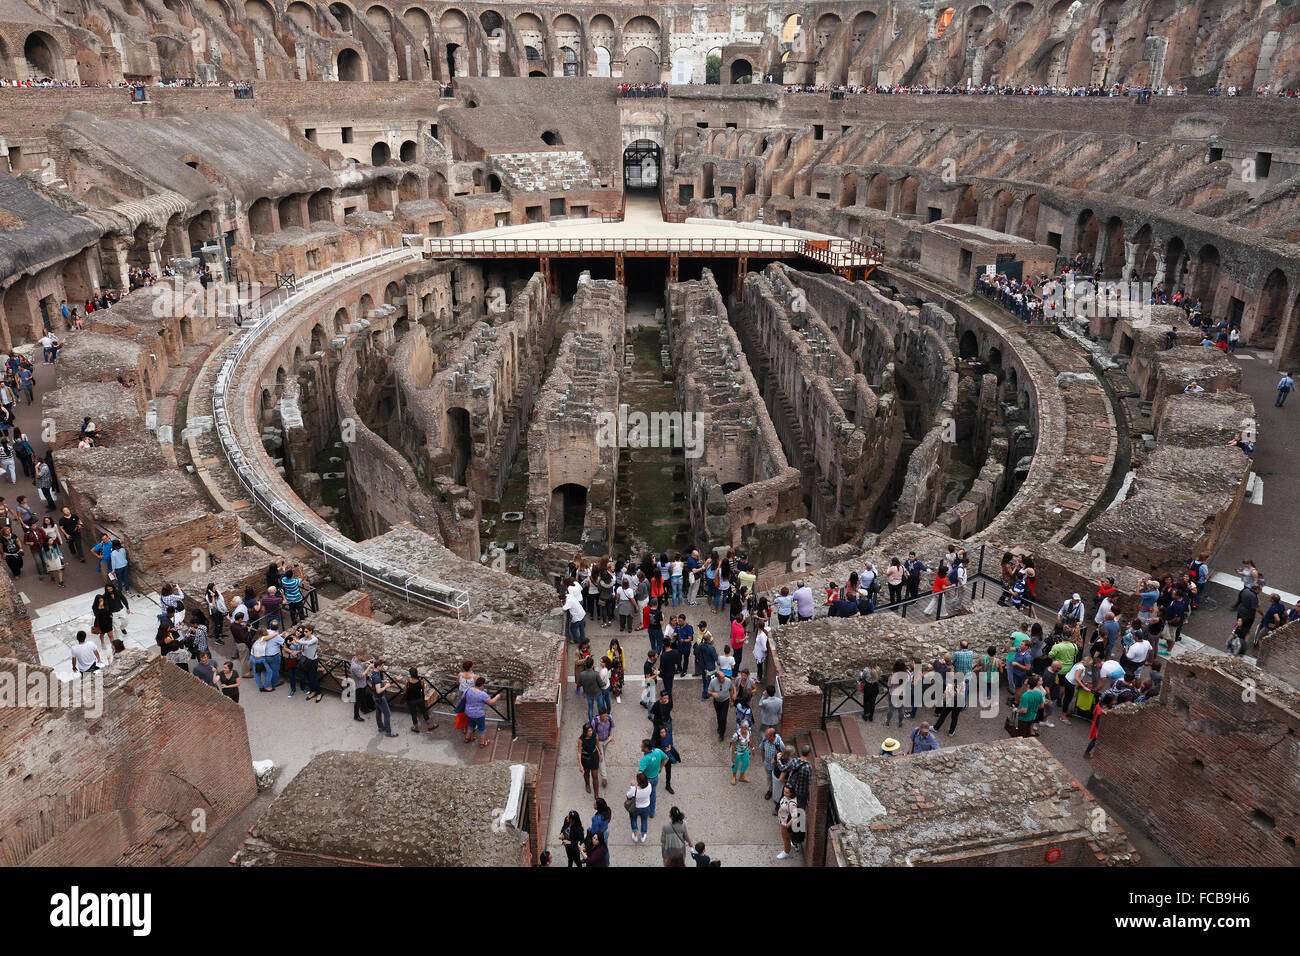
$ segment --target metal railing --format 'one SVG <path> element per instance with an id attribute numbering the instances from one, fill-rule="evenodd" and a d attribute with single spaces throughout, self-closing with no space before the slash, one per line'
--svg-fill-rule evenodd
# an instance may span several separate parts
<path id="1" fill-rule="evenodd" d="M 431 678 L 425 675 L 419 675 L 426 703 L 432 696 L 434 702 L 429 707 L 430 716 L 436 715 L 454 717 L 456 705 L 460 695 L 458 678 Z M 512 738 L 517 736 L 516 688 L 510 685 L 488 685 L 483 689 L 492 697 L 502 695 L 498 704 L 485 704 L 485 716 L 489 722 L 509 723 Z M 323 688 L 341 693 L 352 684 L 350 671 L 351 661 L 347 659 L 321 656 L 319 660 L 318 678 Z M 392 709 L 408 710 L 405 705 L 406 675 L 393 672 L 389 679 L 393 686 L 385 695 Z"/>
<path id="2" fill-rule="evenodd" d="M 291 499 L 279 493 L 284 479 L 265 475 L 270 459 L 257 443 L 262 460 L 247 457 L 238 438 L 238 430 L 230 415 L 232 389 L 242 361 L 288 310 L 339 279 L 364 273 L 375 266 L 419 255 L 413 246 L 381 251 L 301 278 L 293 292 L 282 288 L 261 300 L 259 314 L 247 324 L 232 354 L 221 364 L 212 398 L 215 430 L 231 470 L 252 498 L 278 526 L 330 563 L 356 576 L 362 585 L 369 585 L 403 597 L 407 601 L 461 616 L 469 612 L 468 591 L 438 583 L 361 553 L 352 542 L 335 529 L 305 517 L 295 509 L 296 495 Z"/>
<path id="3" fill-rule="evenodd" d="M 837 269 L 880 263 L 880 257 L 877 251 L 856 240 L 841 239 L 813 240 L 798 238 L 739 238 L 717 237 L 685 238 L 543 238 L 520 237 L 499 238 L 426 238 L 424 248 L 425 255 L 432 258 L 521 257 L 560 255 L 672 255 L 726 256 L 745 255 L 782 257 L 803 256 Z"/>

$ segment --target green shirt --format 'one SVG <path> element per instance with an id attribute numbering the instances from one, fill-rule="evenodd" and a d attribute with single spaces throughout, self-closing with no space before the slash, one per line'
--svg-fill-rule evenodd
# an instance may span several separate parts
<path id="1" fill-rule="evenodd" d="M 1020 706 L 1026 708 L 1025 714 L 1018 714 L 1018 719 L 1023 722 L 1030 722 L 1036 719 L 1040 708 L 1045 700 L 1042 690 L 1034 689 L 1025 692 L 1020 699 Z"/>
<path id="2" fill-rule="evenodd" d="M 1049 658 L 1062 662 L 1062 672 L 1068 672 L 1076 660 L 1078 649 L 1074 643 L 1069 641 L 1061 641 L 1053 645 L 1049 653 Z"/>
<path id="3" fill-rule="evenodd" d="M 643 755 L 640 761 L 638 769 L 645 774 L 648 780 L 654 781 L 660 773 L 662 762 L 668 759 L 667 755 L 660 749 L 656 748 L 650 752 Z"/>
<path id="4" fill-rule="evenodd" d="M 1016 631 L 1011 636 L 1012 649 L 1006 655 L 1006 660 L 1008 668 L 1014 659 L 1021 645 L 1025 642 L 1030 641 L 1030 636 L 1022 632 Z"/>

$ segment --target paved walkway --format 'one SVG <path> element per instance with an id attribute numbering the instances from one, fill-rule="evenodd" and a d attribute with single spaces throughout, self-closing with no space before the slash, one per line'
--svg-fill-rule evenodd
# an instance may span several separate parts
<path id="1" fill-rule="evenodd" d="M 640 673 L 650 645 L 645 630 L 620 635 L 616 626 L 605 628 L 590 620 L 586 631 L 594 652 L 603 652 L 613 636 L 619 638 L 627 659 L 627 676 L 622 703 L 613 705 L 614 742 L 607 752 L 608 788 L 600 791 L 613 811 L 610 842 L 612 866 L 661 866 L 660 833 L 674 804 L 684 812 L 690 840 L 705 842 L 708 855 L 728 866 L 803 866 L 801 853 L 781 862 L 774 858 L 782 846 L 779 828 L 765 795 L 765 775 L 756 749 L 752 757 L 748 784 L 731 785 L 728 745 L 717 740 L 715 711 L 711 701 L 700 701 L 701 680 L 681 677 L 674 682 L 673 741 L 684 759 L 672 769 L 674 794 L 667 794 L 661 777 L 655 817 L 650 823 L 646 845 L 634 844 L 623 802 L 641 756 L 640 741 L 651 734 L 652 725 L 639 701 L 644 684 Z M 578 760 L 577 742 L 587 718 L 586 698 L 577 693 L 570 674 L 560 735 L 560 748 L 548 838 L 554 866 L 565 866 L 566 857 L 559 834 L 569 810 L 577 810 L 589 826 L 595 797 L 585 791 Z M 705 619 L 718 644 L 730 633 L 727 620 L 702 605 L 681 608 L 694 628 Z M 729 730 L 736 729 L 733 709 L 729 714 Z M 752 664 L 749 646 L 742 667 Z"/>

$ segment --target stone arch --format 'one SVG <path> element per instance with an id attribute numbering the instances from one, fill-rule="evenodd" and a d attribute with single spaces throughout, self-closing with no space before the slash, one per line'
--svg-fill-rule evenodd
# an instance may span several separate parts
<path id="1" fill-rule="evenodd" d="M 355 48 L 348 47 L 339 51 L 336 61 L 336 74 L 339 81 L 348 82 L 358 82 L 366 80 L 366 73 L 364 60 Z"/>
<path id="2" fill-rule="evenodd" d="M 660 77 L 659 60 L 657 53 L 647 45 L 638 45 L 628 50 L 624 72 L 624 80 L 629 83 L 653 84 L 659 82 Z"/>
<path id="3" fill-rule="evenodd" d="M 562 60 L 562 75 L 568 77 L 575 77 L 580 75 L 581 71 L 581 63 L 579 55 L 576 49 L 571 46 L 566 45 L 560 48 L 560 53 Z"/>
<path id="4" fill-rule="evenodd" d="M 594 46 L 593 53 L 595 60 L 593 75 L 599 77 L 609 77 L 611 74 L 611 65 L 612 57 L 609 49 L 604 46 Z"/>
<path id="5" fill-rule="evenodd" d="M 959 358 L 964 359 L 974 359 L 978 358 L 980 350 L 978 338 L 973 330 L 967 329 L 961 335 L 959 341 Z"/>
<path id="6" fill-rule="evenodd" d="M 875 26 L 878 14 L 870 10 L 864 10 L 855 15 L 852 22 L 852 31 L 851 46 L 854 54 L 860 49 Z"/>
<path id="7" fill-rule="evenodd" d="M 974 183 L 964 188 L 953 217 L 953 222 L 959 224 L 976 224 L 978 216 L 979 201 L 980 197 Z"/>
<path id="8" fill-rule="evenodd" d="M 992 16 L 992 11 L 989 6 L 981 4 L 974 7 L 966 13 L 966 38 L 968 42 L 973 42 L 983 34 Z"/>
<path id="9" fill-rule="evenodd" d="M 848 207 L 855 205 L 857 201 L 858 174 L 856 170 L 850 169 L 844 173 L 841 188 L 839 206 Z"/>
<path id="10" fill-rule="evenodd" d="M 701 191 L 701 198 L 707 199 L 714 198 L 714 187 L 715 165 L 713 162 L 707 162 L 702 164 L 701 171 L 702 184 Z"/>
<path id="11" fill-rule="evenodd" d="M 1008 213 L 1014 201 L 1014 193 L 1009 189 L 999 189 L 994 196 L 990 211 L 988 228 L 1003 233 L 1007 232 Z"/>
<path id="12" fill-rule="evenodd" d="M 1207 315 L 1213 315 L 1218 284 L 1221 259 L 1218 249 L 1213 244 L 1207 243 L 1201 247 L 1196 256 L 1195 281 L 1191 294 L 1194 301 L 1201 300 L 1203 312 Z"/>
<path id="13" fill-rule="evenodd" d="M 315 12 L 312 6 L 300 0 L 296 0 L 287 7 L 287 14 L 302 30 L 310 32 L 318 32 Z"/>
<path id="14" fill-rule="evenodd" d="M 1011 6 L 1007 13 L 1006 19 L 1011 37 L 1017 37 L 1027 24 L 1034 11 L 1034 5 L 1023 0 Z"/>
<path id="15" fill-rule="evenodd" d="M 552 541 L 579 542 L 584 529 L 587 508 L 588 490 L 586 486 L 571 482 L 559 486 L 552 490 L 548 527 L 549 536 Z"/>
<path id="16" fill-rule="evenodd" d="M 301 194 L 292 194 L 282 198 L 277 205 L 278 210 L 279 224 L 281 230 L 292 227 L 299 227 L 307 225 L 302 220 L 302 199 Z"/>
<path id="17" fill-rule="evenodd" d="M 387 142 L 380 140 L 372 144 L 371 153 L 371 165 L 377 167 L 386 165 L 389 161 L 391 157 L 391 150 Z"/>
<path id="18" fill-rule="evenodd" d="M 418 176 L 414 173 L 407 173 L 400 180 L 398 186 L 398 191 L 399 201 L 413 201 L 420 199 L 420 184 Z"/>
<path id="19" fill-rule="evenodd" d="M 1134 246 L 1133 269 L 1139 277 L 1148 278 L 1154 276 L 1155 267 L 1153 233 L 1150 224 L 1143 224 L 1134 235 Z M 1128 280 L 1130 276 L 1123 277 Z"/>
<path id="20" fill-rule="evenodd" d="M 1088 258 L 1092 258 L 1096 250 L 1099 227 L 1095 213 L 1090 209 L 1083 209 L 1077 217 L 1074 239 L 1073 252 L 1082 253 Z"/>
<path id="21" fill-rule="evenodd" d="M 360 297 L 358 309 L 361 317 L 367 317 L 374 307 L 372 297 L 367 293 Z"/>
<path id="22" fill-rule="evenodd" d="M 60 46 L 57 40 L 47 32 L 36 30 L 26 36 L 23 46 L 23 55 L 30 74 L 39 77 L 46 77 L 56 80 L 68 79 L 64 74 Z"/>
<path id="23" fill-rule="evenodd" d="M 273 31 L 276 21 L 274 8 L 265 0 L 245 0 L 243 5 L 245 16 L 250 22 L 257 22 Z"/>
<path id="24" fill-rule="evenodd" d="M 1184 271 L 1188 263 L 1188 254 L 1183 240 L 1178 235 L 1170 238 L 1166 245 L 1164 277 L 1166 288 L 1171 291 L 1176 291 L 1180 287 Z"/>
<path id="25" fill-rule="evenodd" d="M 1111 216 L 1106 223 L 1102 260 L 1099 264 L 1105 277 L 1111 278 L 1117 276 L 1124 278 L 1122 274 L 1126 259 L 1125 246 L 1125 229 L 1123 221 L 1119 216 Z"/>
<path id="26" fill-rule="evenodd" d="M 340 334 L 350 323 L 349 311 L 344 307 L 337 309 L 333 317 L 331 332 L 334 334 Z"/>
<path id="27" fill-rule="evenodd" d="M 397 282 L 393 281 L 387 284 L 384 293 L 384 304 L 397 305 L 404 303 L 405 295 Z"/>
<path id="28" fill-rule="evenodd" d="M 1254 330 L 1250 335 L 1250 344 L 1271 349 L 1276 345 L 1282 327 L 1289 295 L 1289 283 L 1281 269 L 1274 268 L 1266 277 L 1258 300 Z"/>
<path id="29" fill-rule="evenodd" d="M 736 58 L 732 63 L 729 70 L 730 82 L 732 85 L 749 83 L 752 82 L 753 67 L 749 60 L 742 58 Z"/>
<path id="30" fill-rule="evenodd" d="M 336 2 L 330 3 L 328 7 L 329 12 L 334 18 L 338 24 L 341 32 L 347 34 L 353 34 L 355 30 L 354 13 L 351 7 L 347 4 L 336 0 Z"/>
<path id="31" fill-rule="evenodd" d="M 657 36 L 661 35 L 661 27 L 654 18 L 646 15 L 638 15 L 628 20 L 625 24 L 622 31 L 623 35 L 640 35 L 651 34 Z"/>
<path id="32" fill-rule="evenodd" d="M 311 329 L 309 347 L 312 354 L 316 354 L 325 350 L 327 340 L 325 330 L 318 321 Z"/>
<path id="33" fill-rule="evenodd" d="M 274 224 L 272 212 L 273 207 L 270 199 L 266 197 L 260 197 L 249 207 L 248 214 L 249 230 L 253 236 L 271 234 L 274 230 Z"/>
<path id="34" fill-rule="evenodd" d="M 417 143 L 413 140 L 406 140 L 401 143 L 399 150 L 399 156 L 401 161 L 405 163 L 413 163 L 417 161 L 418 153 L 418 148 Z"/>
<path id="35" fill-rule="evenodd" d="M 815 53 L 819 56 L 842 25 L 842 20 L 836 13 L 826 12 L 816 22 L 814 37 L 815 37 Z"/>
<path id="36" fill-rule="evenodd" d="M 331 194 L 330 190 L 323 188 L 310 195 L 308 202 L 308 218 L 310 222 L 333 222 Z"/>
<path id="37" fill-rule="evenodd" d="M 1016 228 L 1015 234 L 1021 237 L 1032 241 L 1036 241 L 1038 223 L 1040 207 L 1040 201 L 1036 195 L 1030 195 L 1024 201 Z"/>
<path id="38" fill-rule="evenodd" d="M 900 215 L 915 215 L 917 210 L 919 187 L 919 182 L 914 176 L 906 176 L 902 182 L 899 194 L 899 206 L 896 212 Z"/>
<path id="39" fill-rule="evenodd" d="M 888 179 L 884 173 L 876 173 L 871 179 L 864 200 L 864 206 L 884 211 L 887 207 L 888 187 Z"/>

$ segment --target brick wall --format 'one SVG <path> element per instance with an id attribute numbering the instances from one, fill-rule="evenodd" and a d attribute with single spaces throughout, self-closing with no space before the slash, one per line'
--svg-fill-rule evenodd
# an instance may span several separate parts
<path id="1" fill-rule="evenodd" d="M 102 714 L 90 717 L 85 709 L 0 708 L 0 741 L 6 766 L 0 774 L 0 863 L 7 865 L 179 865 L 189 860 L 219 829 L 253 800 L 257 793 L 243 709 L 166 660 L 133 649 L 119 659 L 106 673 Z M 21 680 L 33 671 L 50 672 L 3 659 L 0 671 Z"/>
<path id="2" fill-rule="evenodd" d="M 1300 688 L 1300 624 L 1293 622 L 1268 635 L 1261 640 L 1257 660 L 1260 668 L 1284 681 L 1293 687 Z"/>
<path id="3" fill-rule="evenodd" d="M 1123 705 L 1102 717 L 1091 790 L 1128 808 L 1154 842 L 1178 864 L 1193 866 L 1233 865 L 1294 866 L 1300 864 L 1294 841 L 1300 826 L 1300 803 L 1294 781 L 1300 776 L 1300 709 L 1295 692 L 1247 663 L 1189 654 L 1166 661 L 1166 680 L 1159 699 L 1143 704 Z"/>

